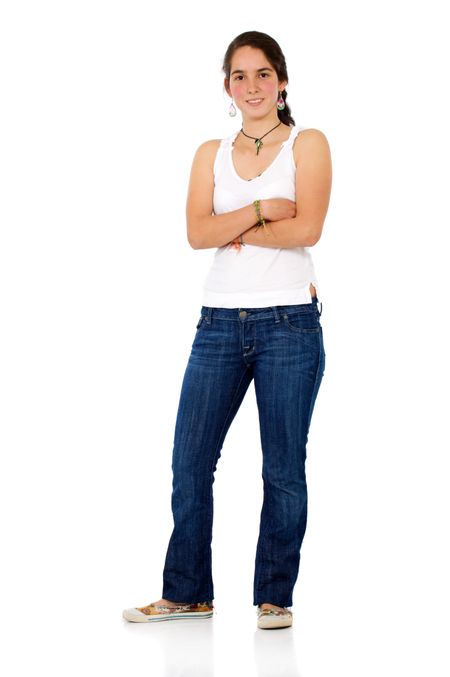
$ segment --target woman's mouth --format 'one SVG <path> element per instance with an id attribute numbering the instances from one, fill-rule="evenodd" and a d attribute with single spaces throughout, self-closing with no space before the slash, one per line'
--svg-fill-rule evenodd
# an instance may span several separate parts
<path id="1" fill-rule="evenodd" d="M 263 100 L 262 98 L 258 98 L 258 99 L 247 100 L 247 104 L 248 103 L 253 107 L 255 107 L 260 104 Z"/>

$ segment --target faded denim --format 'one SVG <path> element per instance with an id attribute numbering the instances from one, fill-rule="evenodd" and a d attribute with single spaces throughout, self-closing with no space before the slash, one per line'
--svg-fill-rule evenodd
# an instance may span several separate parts
<path id="1" fill-rule="evenodd" d="M 263 460 L 262 469 L 264 494 L 255 562 L 253 604 L 269 603 L 284 607 L 292 606 L 292 597 L 299 570 L 301 547 L 307 523 L 307 488 L 305 467 L 308 433 L 315 402 L 325 369 L 325 354 L 321 322 L 322 305 L 315 297 L 312 303 L 260 308 L 214 308 L 203 306 L 182 384 L 175 429 L 172 464 L 173 488 L 171 502 L 174 524 L 165 559 L 162 597 L 171 601 L 191 603 L 213 600 L 212 559 L 213 493 L 214 474 L 226 434 L 253 379 L 258 409 Z"/>

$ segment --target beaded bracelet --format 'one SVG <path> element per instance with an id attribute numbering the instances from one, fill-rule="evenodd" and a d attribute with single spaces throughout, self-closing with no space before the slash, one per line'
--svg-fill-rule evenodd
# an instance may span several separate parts
<path id="1" fill-rule="evenodd" d="M 257 218 L 258 216 L 258 222 L 255 228 L 255 233 L 262 225 L 267 233 L 270 232 L 266 225 L 264 218 L 261 213 L 260 204 L 260 200 L 253 200 L 253 204 L 256 210 Z M 239 252 L 242 246 L 246 246 L 243 240 L 243 235 L 242 233 L 229 244 Z"/>
<path id="2" fill-rule="evenodd" d="M 253 204 L 255 208 L 258 220 L 258 223 L 255 228 L 255 233 L 261 226 L 262 225 L 263 226 L 265 231 L 269 232 L 265 222 L 264 218 L 261 213 L 260 203 L 259 199 L 253 201 Z"/>

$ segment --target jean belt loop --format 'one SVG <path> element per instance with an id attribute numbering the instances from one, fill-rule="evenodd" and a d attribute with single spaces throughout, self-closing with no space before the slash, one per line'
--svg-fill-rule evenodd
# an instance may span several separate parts
<path id="1" fill-rule="evenodd" d="M 274 315 L 275 323 L 281 322 L 280 321 L 280 316 L 279 318 L 278 308 L 275 306 L 276 307 L 272 307 L 272 310 Z"/>
<path id="2" fill-rule="evenodd" d="M 208 307 L 207 310 L 206 316 L 205 318 L 207 323 L 210 324 L 211 324 L 212 307 Z"/>

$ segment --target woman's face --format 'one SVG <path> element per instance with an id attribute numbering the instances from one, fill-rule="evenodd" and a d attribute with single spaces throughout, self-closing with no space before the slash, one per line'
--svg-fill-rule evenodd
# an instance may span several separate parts
<path id="1" fill-rule="evenodd" d="M 232 98 L 245 117 L 263 117 L 273 110 L 276 105 L 280 91 L 286 86 L 287 82 L 279 82 L 277 74 L 262 50 L 248 46 L 244 46 L 237 49 L 234 53 L 231 63 L 229 88 L 226 86 L 226 91 Z M 253 99 L 263 99 L 258 103 L 249 103 Z"/>

